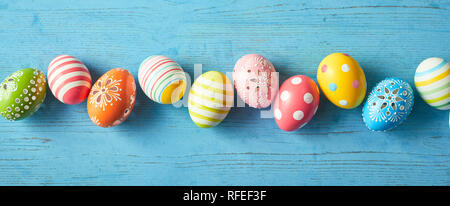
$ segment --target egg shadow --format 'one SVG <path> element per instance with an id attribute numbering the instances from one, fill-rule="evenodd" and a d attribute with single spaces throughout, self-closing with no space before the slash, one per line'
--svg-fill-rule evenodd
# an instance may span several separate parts
<path id="1" fill-rule="evenodd" d="M 212 132 L 219 134 L 222 138 L 233 139 L 241 139 L 243 140 L 264 138 L 262 133 L 265 129 L 269 130 L 276 129 L 277 127 L 274 122 L 273 118 L 261 118 L 261 112 L 264 110 L 268 110 L 267 108 L 263 109 L 258 109 L 250 107 L 246 104 L 245 107 L 235 107 L 231 108 L 229 113 L 227 117 L 220 124 L 213 128 L 209 128 L 215 130 Z M 226 134 L 228 135 L 221 135 Z"/>
<path id="2" fill-rule="evenodd" d="M 48 85 L 46 85 L 46 91 L 45 98 L 39 109 L 35 113 L 21 121 L 29 125 L 31 129 L 34 127 L 38 127 L 44 131 L 48 131 L 48 127 L 41 127 L 42 122 L 55 123 L 64 119 L 63 117 L 68 113 L 70 113 L 70 109 L 71 108 L 67 107 L 72 105 L 66 105 L 58 100 L 53 94 L 50 89 Z"/>
<path id="3" fill-rule="evenodd" d="M 158 111 L 160 106 L 171 106 L 169 105 L 158 105 L 158 103 L 154 102 L 146 96 L 138 84 L 138 81 L 137 83 L 135 104 L 131 114 L 120 126 L 126 126 L 127 128 L 137 132 L 142 131 L 143 128 L 150 128 L 152 124 L 148 124 L 154 116 L 158 116 Z"/>
<path id="4" fill-rule="evenodd" d="M 48 79 L 48 75 L 45 69 L 44 73 L 46 77 L 46 91 L 45 98 L 43 102 L 35 113 L 28 117 L 19 121 L 22 123 L 27 125 L 27 131 L 28 129 L 32 132 L 36 132 L 43 131 L 47 132 L 53 130 L 52 126 L 57 124 L 59 122 L 67 120 L 67 114 L 70 114 L 73 107 L 80 107 L 76 105 L 71 105 L 65 104 L 57 99 L 52 92 L 49 85 Z M 48 125 L 42 126 L 43 123 Z"/>
<path id="5" fill-rule="evenodd" d="M 362 102 L 364 103 L 367 97 L 370 93 L 373 87 L 374 88 L 375 87 L 377 83 L 393 75 L 387 74 L 384 72 L 378 72 L 382 70 L 376 65 L 373 65 L 369 63 L 365 63 L 364 66 L 362 63 L 361 66 L 362 67 L 366 78 L 367 88 L 367 89 L 364 101 Z"/>
<path id="6" fill-rule="evenodd" d="M 105 73 L 107 72 L 105 71 L 103 70 L 105 69 L 101 69 L 99 65 L 98 67 L 98 63 L 96 64 L 91 63 L 89 60 L 81 60 L 85 65 L 88 69 L 91 76 L 92 81 L 92 85 Z"/>
<path id="7" fill-rule="evenodd" d="M 422 138 L 426 135 L 421 136 L 418 134 L 422 133 L 429 133 L 426 131 L 436 128 L 436 122 L 448 121 L 448 111 L 444 111 L 436 109 L 426 103 L 421 97 L 418 92 L 414 88 L 414 105 L 412 110 L 408 117 L 399 125 L 395 128 L 388 132 L 393 136 L 401 138 L 409 138 L 407 139 L 416 138 Z"/>

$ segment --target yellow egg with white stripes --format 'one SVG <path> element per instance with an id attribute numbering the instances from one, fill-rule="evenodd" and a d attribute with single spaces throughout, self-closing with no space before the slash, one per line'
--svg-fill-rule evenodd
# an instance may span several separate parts
<path id="1" fill-rule="evenodd" d="M 442 58 L 433 57 L 425 60 L 421 62 L 416 71 L 414 79 L 415 79 L 415 85 L 418 91 L 421 96 L 428 104 L 437 109 L 442 110 L 446 110 L 450 109 L 450 64 Z"/>
<path id="2" fill-rule="evenodd" d="M 194 82 L 189 93 L 188 104 L 189 113 L 191 118 L 196 125 L 202 128 L 207 128 L 216 126 L 225 119 L 229 111 L 233 105 L 234 97 L 234 90 L 230 80 L 225 74 L 217 71 L 209 71 L 198 77 Z"/>

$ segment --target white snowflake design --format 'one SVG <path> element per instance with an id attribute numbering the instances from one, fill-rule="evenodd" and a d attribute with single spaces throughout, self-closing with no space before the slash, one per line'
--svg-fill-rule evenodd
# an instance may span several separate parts
<path id="1" fill-rule="evenodd" d="M 402 80 L 396 79 L 390 80 L 383 80 L 371 93 L 368 99 L 369 107 L 368 106 L 370 119 L 376 122 L 387 121 L 394 123 L 402 120 L 411 108 L 412 106 L 412 101 L 409 101 L 411 97 L 412 93 L 412 89 L 407 83 Z M 395 85 L 400 85 L 396 87 Z"/>

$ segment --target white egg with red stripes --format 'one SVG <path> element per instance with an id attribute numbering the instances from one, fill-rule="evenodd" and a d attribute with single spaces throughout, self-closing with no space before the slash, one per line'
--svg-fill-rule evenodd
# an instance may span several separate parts
<path id="1" fill-rule="evenodd" d="M 72 56 L 68 55 L 59 55 L 52 60 L 49 65 L 47 74 L 49 87 L 52 92 L 57 99 L 62 102 L 66 104 L 78 104 L 84 101 L 87 97 L 90 91 L 91 86 L 92 82 L 91 76 L 86 66 L 78 59 Z"/>
<path id="2" fill-rule="evenodd" d="M 142 62 L 139 69 L 138 76 L 139 83 L 142 89 L 147 96 L 152 100 L 159 103 L 164 104 L 169 104 L 174 103 L 181 99 L 185 93 L 186 87 L 186 76 L 181 66 L 176 62 L 170 58 L 165 56 L 158 55 L 154 55 L 147 58 Z"/>

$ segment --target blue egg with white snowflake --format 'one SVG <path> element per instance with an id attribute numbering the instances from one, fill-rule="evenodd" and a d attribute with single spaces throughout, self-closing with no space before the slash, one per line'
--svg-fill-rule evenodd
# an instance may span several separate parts
<path id="1" fill-rule="evenodd" d="M 393 77 L 394 78 L 388 78 L 378 83 L 372 90 L 363 108 L 363 120 L 369 129 L 375 131 L 386 131 L 394 128 L 402 123 L 408 116 L 411 112 L 414 102 L 414 96 L 412 88 L 407 82 L 401 79 Z"/>

